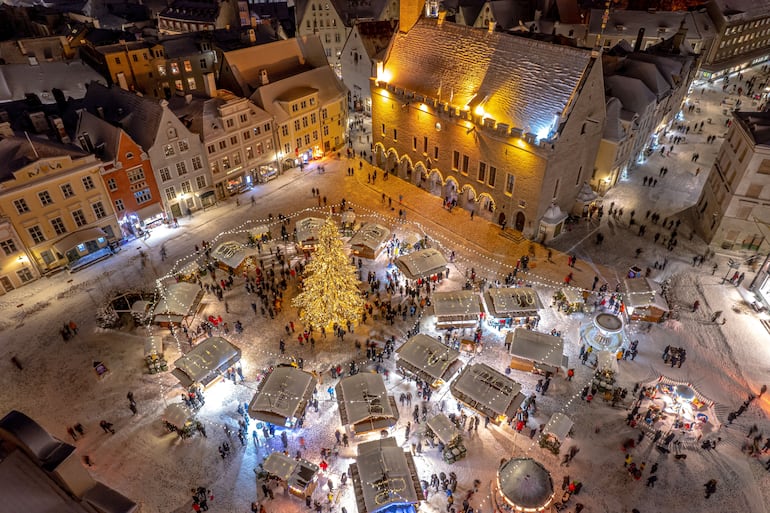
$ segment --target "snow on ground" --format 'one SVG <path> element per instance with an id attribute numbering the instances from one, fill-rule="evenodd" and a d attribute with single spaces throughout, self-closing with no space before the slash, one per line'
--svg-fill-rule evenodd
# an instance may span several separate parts
<path id="1" fill-rule="evenodd" d="M 153 286 L 155 279 L 190 260 L 194 245 L 207 241 L 244 240 L 241 225 L 268 223 L 267 217 L 307 210 L 309 216 L 324 211 L 309 190 L 317 186 L 330 205 L 346 198 L 360 217 L 391 226 L 400 234 L 410 231 L 429 234 L 442 250 L 455 252 L 458 258 L 438 290 L 460 289 L 470 268 L 490 279 L 502 278 L 521 255 L 529 253 L 529 244 L 500 236 L 498 227 L 477 215 L 472 221 L 466 211 L 442 209 L 441 199 L 394 179 L 365 183 L 368 166 L 354 177 L 346 176 L 347 160 L 326 159 L 324 174 L 314 164 L 303 172 L 294 169 L 240 197 L 240 207 L 232 199 L 183 221 L 178 229 L 157 228 L 148 240 L 128 243 L 118 255 L 72 275 L 61 273 L 0 297 L 3 371 L 0 376 L 0 412 L 19 408 L 65 441 L 67 427 L 82 421 L 88 434 L 76 443 L 79 452 L 94 459 L 93 475 L 141 503 L 145 512 L 190 511 L 190 487 L 208 486 L 216 496 L 211 511 L 245 512 L 259 490 L 253 470 L 269 451 L 283 449 L 279 437 L 265 439 L 259 430 L 259 448 L 250 440 L 243 449 L 233 436 L 233 455 L 222 461 L 216 448 L 226 439 L 224 427 L 237 428 L 237 405 L 250 401 L 256 389 L 256 377 L 268 366 L 282 361 L 277 348 L 287 322 L 297 318 L 288 301 L 276 320 L 254 316 L 240 278 L 226 297 L 230 310 L 208 294 L 202 315 L 222 315 L 231 325 L 240 318 L 246 331 L 227 337 L 243 350 L 244 384 L 221 382 L 210 388 L 198 417 L 206 427 L 208 438 L 179 439 L 165 431 L 159 419 L 167 405 L 179 402 L 180 388 L 170 373 L 147 375 L 142 355 L 146 330 L 112 331 L 95 328 L 94 312 L 111 290 Z M 588 406 L 578 395 L 593 371 L 578 363 L 579 325 L 588 318 L 580 313 L 569 317 L 547 305 L 539 329 L 561 331 L 567 342 L 565 349 L 577 372 L 572 382 L 557 376 L 521 435 L 508 427 L 491 426 L 465 438 L 469 456 L 449 467 L 426 445 L 416 460 L 421 479 L 429 480 L 432 473 L 455 471 L 458 476 L 457 508 L 477 477 L 485 484 L 469 502 L 481 512 L 491 512 L 490 487 L 500 457 L 531 456 L 550 469 L 557 490 L 565 475 L 584 484 L 581 493 L 569 502 L 580 502 L 591 512 L 665 512 L 696 508 L 704 512 L 744 511 L 762 513 L 770 501 L 770 476 L 759 462 L 740 451 L 749 427 L 756 422 L 770 436 L 770 397 L 757 399 L 733 425 L 726 425 L 726 415 L 767 381 L 767 333 L 736 287 L 721 284 L 721 272 L 711 275 L 711 262 L 692 268 L 692 255 L 706 251 L 701 241 L 688 239 L 689 227 L 680 228 L 681 245 L 672 252 L 653 242 L 655 227 L 648 226 L 647 237 L 639 238 L 628 227 L 628 212 L 635 210 L 638 219 L 648 208 L 668 218 L 694 202 L 719 142 L 708 146 L 698 141 L 725 129 L 719 107 L 721 82 L 699 98 L 703 116 L 713 117 L 703 135 L 689 135 L 687 145 L 679 145 L 670 158 L 656 154 L 605 197 L 605 210 L 611 201 L 625 208 L 625 218 L 575 226 L 555 244 L 561 250 L 577 254 L 576 284 L 589 288 L 595 274 L 612 286 L 624 277 L 630 265 L 649 266 L 668 257 L 667 269 L 653 272 L 654 279 L 671 279 L 671 298 L 680 318 L 658 326 L 629 325 L 629 338 L 640 340 L 637 360 L 620 362 L 620 383 L 629 389 L 664 375 L 694 384 L 704 395 L 716 401 L 722 427 L 717 435 L 723 439 L 714 453 L 687 447 L 687 459 L 677 460 L 656 450 L 648 437 L 632 452 L 635 461 L 648 467 L 638 483 L 623 470 L 622 442 L 639 434 L 624 423 L 631 396 L 615 409 L 598 398 Z M 324 373 L 318 389 L 319 411 L 309 410 L 304 429 L 289 433 L 289 452 L 295 454 L 303 437 L 307 447 L 302 456 L 318 463 L 321 447 L 332 447 L 339 420 L 336 405 L 324 391 L 331 383 L 328 367 L 359 359 L 353 341 L 394 335 L 401 344 L 414 318 L 388 326 L 369 320 L 341 343 L 331 338 L 317 343 L 314 351 L 287 338 L 288 354 L 304 357 L 305 368 Z M 564 445 L 581 449 L 569 467 L 526 435 L 560 410 L 575 420 L 574 437 Z M 567 273 L 566 255 L 557 252 L 549 263 L 541 246 L 534 246 L 536 268 L 525 280 L 537 288 L 546 306 Z M 327 477 L 336 484 L 334 510 L 356 511 L 351 485 L 339 490 L 340 475 L 356 455 L 354 442 L 331 465 L 314 497 L 325 502 Z M 503 370 L 508 361 L 502 343 L 502 333 L 486 329 L 484 352 L 472 358 Z M 304 503 L 280 493 L 264 503 L 269 512 L 304 511 Z M 682 368 L 668 368 L 659 357 L 668 344 L 687 348 L 688 357 Z M 400 423 L 391 433 L 407 449 L 421 437 L 422 426 L 414 426 L 408 443 L 403 430 L 412 415 L 404 408 Z M 431 400 L 431 411 L 457 408 L 445 385 Z M 393 360 L 385 360 L 391 372 L 388 386 L 394 395 L 415 388 L 393 372 Z M 431 491 L 421 511 L 446 511 L 445 494 Z M 71 319 L 81 326 L 80 335 L 64 343 L 59 335 L 60 326 Z M 671 168 L 657 188 L 643 187 L 642 177 L 656 174 L 662 164 Z M 514 370 L 510 376 L 533 394 L 537 376 Z M 189 347 L 173 338 L 166 348 L 170 364 Z M 717 494 L 705 501 L 702 486 L 710 477 L 718 480 Z M 654 461 L 660 465 L 655 489 L 643 486 Z M 116 435 L 103 434 L 97 425 L 102 418 L 114 423 Z M 111 371 L 98 380 L 91 366 L 102 360 Z M 132 417 L 125 396 L 132 390 L 140 412 Z M 727 324 L 710 323 L 710 314 L 722 310 Z M 385 261 L 363 267 L 384 276 Z M 592 242 L 598 229 L 607 237 L 601 248 Z M 18 372 L 8 361 L 15 354 L 25 368 Z M 434 334 L 429 316 L 421 322 L 423 331 Z M 698 165 L 689 162 L 691 150 L 702 153 Z M 697 298 L 703 304 L 697 313 L 688 308 Z M 142 267 L 139 249 L 149 256 L 148 266 Z M 160 247 L 165 247 L 170 258 L 161 262 Z M 292 281 L 286 294 L 290 298 L 297 289 Z M 722 254 L 713 259 L 724 269 Z M 396 218 L 403 207 L 407 221 Z"/>

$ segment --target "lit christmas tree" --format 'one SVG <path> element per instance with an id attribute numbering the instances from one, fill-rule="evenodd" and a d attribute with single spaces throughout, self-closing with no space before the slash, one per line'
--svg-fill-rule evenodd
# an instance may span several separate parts
<path id="1" fill-rule="evenodd" d="M 319 241 L 312 259 L 305 268 L 303 286 L 303 290 L 293 301 L 293 305 L 299 309 L 300 320 L 314 328 L 323 327 L 329 329 L 335 324 L 344 327 L 347 323 L 356 324 L 362 316 L 364 303 L 359 287 L 360 281 L 357 277 L 357 270 L 350 262 L 344 251 L 337 226 L 331 219 L 327 219 L 319 232 Z"/>

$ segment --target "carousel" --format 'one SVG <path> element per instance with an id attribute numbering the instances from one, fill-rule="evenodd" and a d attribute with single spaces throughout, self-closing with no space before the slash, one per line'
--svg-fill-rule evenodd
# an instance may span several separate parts
<path id="1" fill-rule="evenodd" d="M 624 326 L 623 320 L 620 316 L 605 312 L 594 315 L 592 319 L 580 327 L 581 342 L 593 348 L 593 351 L 599 352 L 604 351 L 615 353 L 625 345 Z"/>
<path id="2" fill-rule="evenodd" d="M 551 511 L 555 492 L 551 476 L 547 469 L 540 463 L 530 458 L 514 458 L 503 462 L 498 471 L 496 482 L 497 491 L 493 495 L 493 500 L 496 506 L 495 511 L 508 513 L 531 512 L 546 512 Z"/>
<path id="3" fill-rule="evenodd" d="M 653 433 L 657 431 L 679 433 L 679 441 L 695 443 L 699 439 L 717 431 L 719 426 L 714 407 L 714 402 L 706 398 L 701 394 L 690 384 L 677 381 L 661 376 L 657 381 L 647 384 L 644 389 L 643 399 L 640 404 L 639 411 L 646 412 L 640 420 L 641 428 Z"/>

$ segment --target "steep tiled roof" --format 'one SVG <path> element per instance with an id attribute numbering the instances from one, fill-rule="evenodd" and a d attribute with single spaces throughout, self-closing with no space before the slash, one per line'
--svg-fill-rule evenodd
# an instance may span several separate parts
<path id="1" fill-rule="evenodd" d="M 621 117 L 622 104 L 619 99 L 612 97 L 608 97 L 606 104 L 606 119 L 603 134 L 603 138 L 614 142 L 618 142 L 622 140 L 624 135 L 621 123 Z"/>
<path id="2" fill-rule="evenodd" d="M 101 116 L 100 109 L 103 113 L 104 119 L 123 128 L 129 136 L 141 146 L 143 150 L 147 151 L 153 146 L 163 113 L 159 100 L 141 96 L 117 87 L 108 87 L 92 82 L 88 87 L 88 91 L 85 98 L 85 106 L 90 113 Z"/>
<path id="3" fill-rule="evenodd" d="M 117 156 L 120 137 L 120 128 L 111 124 L 100 118 L 90 113 L 86 110 L 81 110 L 76 135 L 87 133 L 94 147 L 104 144 L 103 154 L 98 157 L 108 160 L 112 160 Z"/>
<path id="4" fill-rule="evenodd" d="M 82 157 L 88 154 L 73 144 L 63 144 L 30 136 L 29 140 L 25 137 L 14 136 L 3 138 L 0 142 L 0 182 L 12 178 L 14 172 L 40 159 L 65 156 L 76 158 Z"/>
<path id="5" fill-rule="evenodd" d="M 619 75 L 613 75 L 605 78 L 605 87 L 607 90 L 607 96 L 612 96 L 618 98 L 623 105 L 623 109 L 632 113 L 642 114 L 650 104 L 656 103 L 656 97 L 642 81 L 635 78 Z"/>
<path id="6" fill-rule="evenodd" d="M 591 62 L 591 51 L 555 45 L 495 32 L 495 33 L 449 23 L 438 24 L 436 20 L 421 19 L 408 33 L 396 35 L 386 66 L 392 77 L 391 82 L 396 86 L 448 102 L 454 106 L 481 105 L 489 117 L 535 133 L 542 133 L 551 129 L 557 117 L 564 112 Z"/>
<path id="7" fill-rule="evenodd" d="M 395 23 L 391 21 L 368 21 L 364 22 L 358 22 L 356 25 L 362 44 L 370 58 L 376 58 L 388 46 L 395 30 Z"/>
<path id="8" fill-rule="evenodd" d="M 345 93 L 345 87 L 339 80 L 331 68 L 327 66 L 303 72 L 275 83 L 270 83 L 261 87 L 252 95 L 251 99 L 274 117 L 276 122 L 280 123 L 289 118 L 289 113 L 280 105 L 279 100 L 301 88 L 306 88 L 305 93 L 313 92 L 307 86 L 312 84 L 312 88 L 318 90 L 319 102 L 322 105 Z"/>
<path id="9" fill-rule="evenodd" d="M 385 8 L 389 0 L 371 0 L 361 1 L 339 0 L 329 0 L 345 25 L 349 27 L 358 19 L 378 19 Z M 311 8 L 311 4 L 316 4 L 319 8 L 322 3 L 315 0 L 295 0 L 295 11 L 298 22 L 302 20 L 307 13 L 307 10 Z M 328 0 L 324 0 L 324 3 Z"/>
<path id="10" fill-rule="evenodd" d="M 66 62 L 41 62 L 36 65 L 22 64 L 9 64 L 0 66 L 0 103 L 26 99 L 26 94 L 36 93 L 43 104 L 55 103 L 52 89 L 60 89 L 66 98 L 82 98 L 86 92 L 86 84 L 92 81 L 105 81 L 97 72 L 78 59 Z"/>
<path id="11" fill-rule="evenodd" d="M 630 77 L 636 78 L 644 82 L 647 87 L 659 99 L 664 98 L 671 90 L 670 84 L 663 76 L 656 65 L 652 63 L 628 59 L 625 64 L 623 74 Z"/>

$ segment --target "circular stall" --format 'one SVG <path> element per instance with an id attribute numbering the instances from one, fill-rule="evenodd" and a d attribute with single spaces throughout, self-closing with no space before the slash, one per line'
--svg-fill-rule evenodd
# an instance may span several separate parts
<path id="1" fill-rule="evenodd" d="M 498 471 L 496 483 L 497 491 L 493 496 L 496 507 L 496 511 L 509 513 L 550 511 L 554 496 L 554 488 L 551 476 L 547 469 L 541 464 L 530 458 L 515 458 L 503 463 Z"/>

